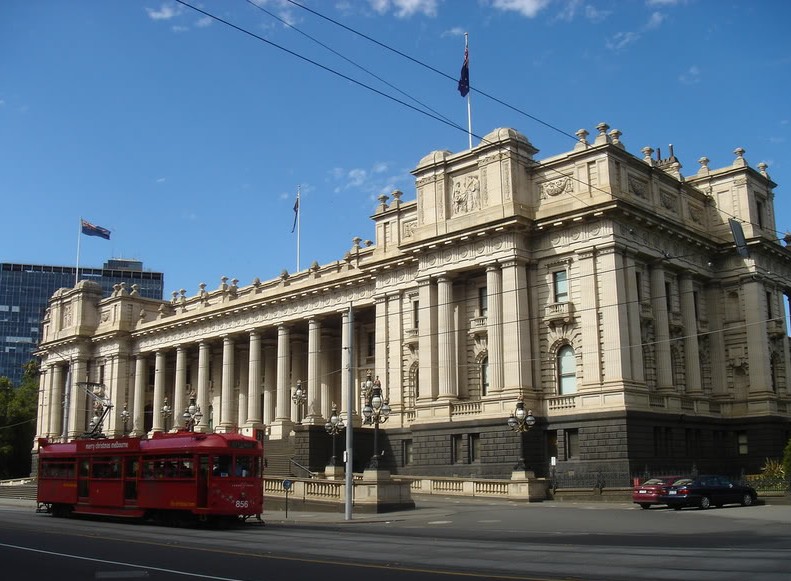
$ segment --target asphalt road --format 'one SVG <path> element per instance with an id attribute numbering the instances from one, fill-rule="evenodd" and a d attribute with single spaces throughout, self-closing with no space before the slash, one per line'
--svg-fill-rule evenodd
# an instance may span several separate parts
<path id="1" fill-rule="evenodd" d="M 382 515 L 356 515 L 348 522 L 341 513 L 281 512 L 264 514 L 266 525 L 251 523 L 231 530 L 183 529 L 86 519 L 58 519 L 34 512 L 30 503 L 0 502 L 0 574 L 5 578 L 45 579 L 56 575 L 59 581 L 94 579 L 219 579 L 234 581 L 306 579 L 309 575 L 348 580 L 431 580 L 457 577 L 486 579 L 605 580 L 788 580 L 791 543 L 791 506 L 766 505 L 714 509 L 706 511 L 654 509 L 646 511 L 630 504 L 590 503 L 521 503 L 445 498 L 418 499 L 416 510 Z"/>

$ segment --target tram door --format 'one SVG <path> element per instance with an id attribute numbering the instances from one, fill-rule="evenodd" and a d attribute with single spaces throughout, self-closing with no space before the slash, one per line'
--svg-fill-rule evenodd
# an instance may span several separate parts
<path id="1" fill-rule="evenodd" d="M 199 463 L 197 490 L 197 496 L 196 503 L 198 508 L 207 508 L 208 488 L 208 480 L 210 476 L 210 470 L 209 457 L 205 455 L 202 455 L 198 457 Z"/>
<path id="2" fill-rule="evenodd" d="M 139 475 L 139 459 L 135 457 L 127 457 L 125 460 L 124 472 L 123 476 L 124 480 L 124 504 L 133 505 L 137 504 L 137 479 Z"/>
<path id="3" fill-rule="evenodd" d="M 89 490 L 90 461 L 85 457 L 84 459 L 79 460 L 77 489 L 78 495 L 78 501 L 88 502 Z"/>

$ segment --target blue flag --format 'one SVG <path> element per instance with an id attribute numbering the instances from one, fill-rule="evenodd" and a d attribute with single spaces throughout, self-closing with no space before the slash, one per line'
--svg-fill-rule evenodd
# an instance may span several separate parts
<path id="1" fill-rule="evenodd" d="M 83 219 L 81 221 L 81 233 L 90 236 L 97 236 L 109 240 L 111 232 L 107 229 L 93 224 Z"/>
<path id="2" fill-rule="evenodd" d="M 294 221 L 291 232 L 293 233 L 296 227 L 299 214 L 299 196 L 298 196 L 294 205 L 294 210 L 295 214 Z"/>
<path id="3" fill-rule="evenodd" d="M 460 78 L 458 82 L 458 90 L 462 97 L 466 97 L 469 92 L 470 87 L 469 76 L 469 68 L 468 49 L 469 48 L 465 47 L 464 61 L 461 70 Z"/>

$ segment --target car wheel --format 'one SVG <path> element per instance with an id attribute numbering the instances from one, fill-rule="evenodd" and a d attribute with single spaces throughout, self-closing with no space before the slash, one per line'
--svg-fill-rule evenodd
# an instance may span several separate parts
<path id="1" fill-rule="evenodd" d="M 651 505 L 650 503 L 640 503 L 640 507 L 643 509 L 649 509 Z"/>
<path id="2" fill-rule="evenodd" d="M 699 508 L 703 510 L 710 508 L 711 504 L 711 501 L 709 497 L 705 496 L 704 496 L 700 499 Z"/>
<path id="3" fill-rule="evenodd" d="M 754 500 L 751 494 L 747 493 L 745 493 L 742 498 L 741 503 L 742 506 L 751 506 L 754 502 Z"/>

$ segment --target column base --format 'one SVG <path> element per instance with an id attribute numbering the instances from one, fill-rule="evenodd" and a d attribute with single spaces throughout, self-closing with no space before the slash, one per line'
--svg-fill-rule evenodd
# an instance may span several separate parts
<path id="1" fill-rule="evenodd" d="M 294 429 L 295 423 L 290 420 L 276 420 L 270 425 L 269 434 L 270 439 L 283 439 L 288 438 L 291 433 Z"/>

